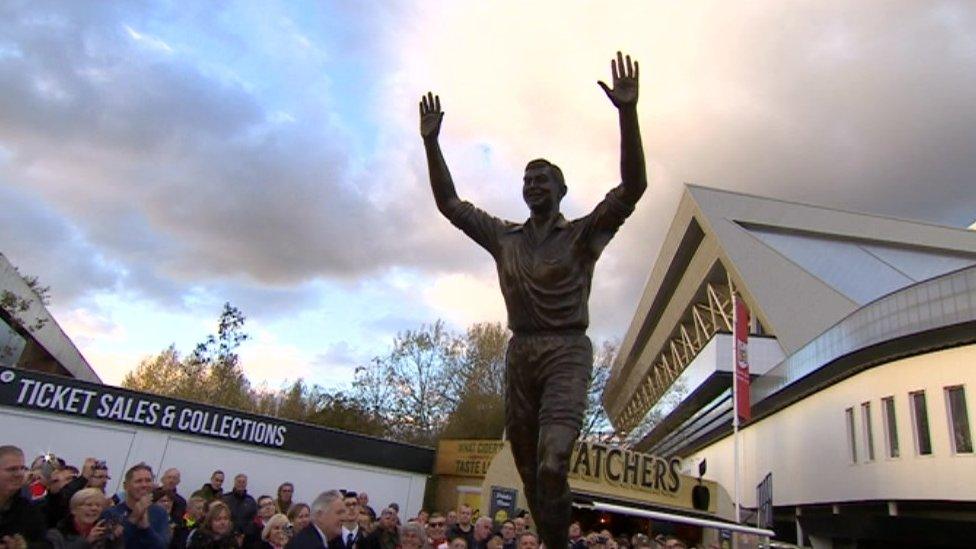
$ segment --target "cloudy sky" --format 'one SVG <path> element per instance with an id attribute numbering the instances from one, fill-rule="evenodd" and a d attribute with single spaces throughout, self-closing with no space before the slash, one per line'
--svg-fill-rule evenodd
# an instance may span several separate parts
<path id="1" fill-rule="evenodd" d="M 274 386 L 299 376 L 333 387 L 349 382 L 355 365 L 387 350 L 394 333 L 440 318 L 454 328 L 505 317 L 490 257 L 438 215 L 430 193 L 417 125 L 417 100 L 428 88 L 440 94 L 446 115 L 441 140 L 460 194 L 499 216 L 520 221 L 528 213 L 520 197 L 521 170 L 528 159 L 544 156 L 561 165 L 571 190 L 562 207 L 568 218 L 585 215 L 619 177 L 619 142 L 615 111 L 595 82 L 609 77 L 609 58 L 620 48 L 641 62 L 640 117 L 651 178 L 649 191 L 599 263 L 591 297 L 592 337 L 621 338 L 686 182 L 956 226 L 970 225 L 976 214 L 976 5 L 971 2 L 861 1 L 761 2 L 459 2 L 415 1 L 107 2 L 8 0 L 0 3 L 0 253 L 52 288 L 52 313 L 104 380 L 114 384 L 141 359 L 173 343 L 185 351 L 211 331 L 225 300 L 244 310 L 253 338 L 241 352 L 249 376 Z"/>

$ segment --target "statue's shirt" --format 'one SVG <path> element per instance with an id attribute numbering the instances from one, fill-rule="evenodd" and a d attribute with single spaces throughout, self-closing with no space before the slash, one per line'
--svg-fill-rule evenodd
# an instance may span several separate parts
<path id="1" fill-rule="evenodd" d="M 507 308 L 509 328 L 517 334 L 553 331 L 584 330 L 588 327 L 588 300 L 595 263 L 607 244 L 634 209 L 634 203 L 624 200 L 622 184 L 610 191 L 589 215 L 569 222 L 560 214 L 546 234 L 541 234 L 530 221 L 520 224 L 497 218 L 463 200 L 447 215 L 451 222 L 488 251 L 495 259 L 501 288 Z"/>

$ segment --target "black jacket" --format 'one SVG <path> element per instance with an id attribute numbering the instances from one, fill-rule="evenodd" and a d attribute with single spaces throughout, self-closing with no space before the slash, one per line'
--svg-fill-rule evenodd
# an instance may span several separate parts
<path id="1" fill-rule="evenodd" d="M 468 532 L 461 529 L 460 524 L 453 525 L 448 531 L 447 539 L 449 542 L 457 537 L 461 537 L 465 539 L 467 543 L 467 547 L 472 548 L 474 544 L 474 524 L 472 523 L 469 528 Z"/>
<path id="2" fill-rule="evenodd" d="M 172 509 L 170 514 L 172 523 L 180 524 L 183 522 L 187 507 L 187 500 L 174 491 L 173 494 L 173 502 Z"/>
<path id="3" fill-rule="evenodd" d="M 314 525 L 309 525 L 297 533 L 288 543 L 284 549 L 326 549 L 327 546 L 323 543 L 318 531 Z M 330 545 L 332 544 L 332 540 L 330 540 Z"/>
<path id="4" fill-rule="evenodd" d="M 68 483 L 57 493 L 48 492 L 45 505 L 46 509 L 46 517 L 47 523 L 50 528 L 56 527 L 69 513 L 69 505 L 71 497 L 76 493 L 87 486 L 88 479 L 80 475 Z"/>
<path id="5" fill-rule="evenodd" d="M 395 549 L 399 544 L 398 532 L 385 530 L 381 527 L 378 527 L 366 537 L 359 549 Z"/>
<path id="6" fill-rule="evenodd" d="M 187 545 L 187 549 L 239 549 L 235 536 L 232 534 L 218 538 L 214 533 L 198 528 L 192 532 L 192 534 Z"/>
<path id="7" fill-rule="evenodd" d="M 229 507 L 233 524 L 235 528 L 243 532 L 248 532 L 257 514 L 258 507 L 255 499 L 246 492 L 241 492 L 231 491 L 223 496 L 221 499 Z"/>
<path id="8" fill-rule="evenodd" d="M 7 509 L 0 511 L 0 540 L 4 536 L 22 535 L 28 543 L 30 549 L 51 547 L 46 538 L 46 522 L 44 514 L 40 507 L 33 504 L 19 492 L 11 496 Z"/>

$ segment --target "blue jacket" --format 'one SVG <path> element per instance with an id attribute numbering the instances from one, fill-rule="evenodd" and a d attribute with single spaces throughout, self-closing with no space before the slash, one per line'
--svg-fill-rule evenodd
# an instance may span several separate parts
<path id="1" fill-rule="evenodd" d="M 154 504 L 148 508 L 149 522 L 149 528 L 141 528 L 127 519 L 132 510 L 123 502 L 102 512 L 101 518 L 123 524 L 123 538 L 125 547 L 135 547 L 149 549 L 167 549 L 169 545 L 171 532 L 169 526 L 169 516 L 161 506 Z"/>

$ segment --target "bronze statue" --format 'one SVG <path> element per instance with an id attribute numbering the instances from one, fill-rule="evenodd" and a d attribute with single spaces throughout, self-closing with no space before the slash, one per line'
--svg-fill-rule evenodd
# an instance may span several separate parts
<path id="1" fill-rule="evenodd" d="M 618 52 L 611 64 L 613 87 L 597 82 L 618 110 L 621 135 L 621 184 L 611 190 L 589 215 L 569 222 L 559 212 L 559 204 L 567 189 L 560 168 L 544 159 L 531 160 L 524 170 L 522 193 L 531 215 L 523 224 L 500 220 L 459 198 L 437 141 L 443 117 L 439 97 L 429 93 L 420 101 L 420 130 L 424 142 L 433 194 L 440 212 L 494 257 L 507 310 L 509 327 L 513 333 L 506 354 L 506 430 L 532 515 L 547 549 L 566 549 L 572 501 L 567 479 L 569 458 L 581 428 L 593 360 L 592 345 L 585 333 L 589 323 L 587 305 L 595 262 L 646 189 L 646 172 L 636 108 L 639 70 L 637 62 Z"/>

